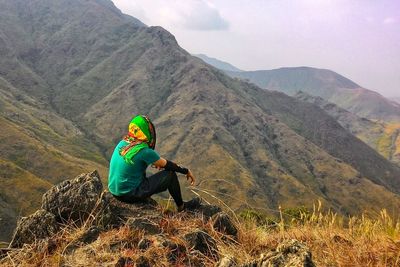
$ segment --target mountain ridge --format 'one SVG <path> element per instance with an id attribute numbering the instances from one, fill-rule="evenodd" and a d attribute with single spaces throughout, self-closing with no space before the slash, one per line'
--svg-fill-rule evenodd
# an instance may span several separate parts
<path id="1" fill-rule="evenodd" d="M 274 70 L 235 73 L 233 72 L 226 72 L 232 77 L 247 79 L 265 89 L 280 91 L 292 96 L 299 91 L 304 91 L 312 95 L 321 97 L 361 117 L 365 117 L 370 119 L 391 122 L 396 122 L 400 121 L 400 106 L 385 98 L 378 93 L 361 87 L 347 78 L 329 70 L 311 68 L 309 67 L 300 67 L 298 68 L 282 68 Z"/>
<path id="2" fill-rule="evenodd" d="M 221 70 L 228 71 L 238 72 L 242 72 L 243 70 L 240 69 L 227 62 L 222 61 L 215 58 L 208 57 L 207 55 L 203 54 L 194 54 L 192 55 L 201 59 L 206 63 L 215 67 Z"/>
<path id="3" fill-rule="evenodd" d="M 262 88 L 272 90 L 281 91 L 293 97 L 300 90 L 312 95 L 321 97 L 330 102 L 334 103 L 343 108 L 361 117 L 365 117 L 374 120 L 379 120 L 389 122 L 400 122 L 400 106 L 374 91 L 363 88 L 349 79 L 335 72 L 328 69 L 313 68 L 305 66 L 295 67 L 284 67 L 270 70 L 240 71 L 225 70 L 219 66 L 219 62 L 216 58 L 215 60 L 206 62 L 213 66 L 222 70 L 232 77 L 244 79 L 254 83 Z"/>

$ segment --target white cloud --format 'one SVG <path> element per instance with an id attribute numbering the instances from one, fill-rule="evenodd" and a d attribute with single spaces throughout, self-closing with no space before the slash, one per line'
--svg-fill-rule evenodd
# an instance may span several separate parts
<path id="1" fill-rule="evenodd" d="M 227 20 L 222 17 L 218 9 L 213 5 L 205 0 L 170 0 L 166 1 L 162 0 L 155 0 L 151 1 L 143 0 L 138 0 L 134 1 L 128 0 L 115 0 L 114 2 L 122 9 L 129 14 L 143 20 L 144 23 L 151 25 L 160 25 L 165 27 L 178 28 L 197 31 L 212 31 L 225 30 L 229 29 L 229 24 Z"/>
<path id="2" fill-rule="evenodd" d="M 140 20 L 145 23 L 149 20 L 147 16 L 144 8 L 138 1 L 124 0 L 116 0 L 112 1 L 117 5 L 117 7 L 123 11 L 123 13 L 129 14 L 130 15 Z"/>
<path id="3" fill-rule="evenodd" d="M 395 18 L 391 17 L 387 17 L 383 20 L 383 24 L 395 24 L 397 21 Z"/>
<path id="4" fill-rule="evenodd" d="M 194 30 L 225 30 L 229 29 L 229 23 L 221 16 L 219 12 L 215 7 L 204 1 L 193 1 L 193 3 L 188 9 L 181 13 L 183 21 L 183 26 L 189 29 Z"/>
<path id="5" fill-rule="evenodd" d="M 163 24 L 169 25 L 174 27 L 178 27 L 190 30 L 206 31 L 221 30 L 226 30 L 229 28 L 229 24 L 220 14 L 218 10 L 213 6 L 207 2 L 202 0 L 187 0 L 185 1 L 171 1 L 169 5 L 159 9 L 158 16 L 162 20 Z"/>

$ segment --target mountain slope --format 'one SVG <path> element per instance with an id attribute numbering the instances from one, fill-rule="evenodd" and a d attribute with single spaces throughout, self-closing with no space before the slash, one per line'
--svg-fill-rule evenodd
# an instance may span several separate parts
<path id="1" fill-rule="evenodd" d="M 0 120 L 1 126 L 9 132 L 1 134 L 0 157 L 37 176 L 52 182 L 64 179 L 64 175 L 73 176 L 72 172 L 94 167 L 103 169 L 106 162 L 102 155 L 109 157 L 114 145 L 126 132 L 128 123 L 134 114 L 147 114 L 153 119 L 158 132 L 157 150 L 164 156 L 177 161 L 193 169 L 200 181 L 199 188 L 186 188 L 186 195 L 193 190 L 211 199 L 215 196 L 230 204 L 234 208 L 257 207 L 269 210 L 277 210 L 279 206 L 311 205 L 318 199 L 343 214 L 357 213 L 366 210 L 375 211 L 383 207 L 393 210 L 400 208 L 400 170 L 352 135 L 320 108 L 280 93 L 267 91 L 248 83 L 231 78 L 180 48 L 172 35 L 160 27 L 147 27 L 124 15 L 107 0 L 37 0 L 30 2 L 28 8 L 18 8 L 26 1 L 18 0 L 0 0 L 0 10 L 10 15 L 13 23 L 4 33 L 4 39 L 9 43 L 7 55 L 12 55 L 16 70 L 23 75 L 22 68 L 30 69 L 26 79 L 14 80 L 10 69 L 4 68 L 0 74 L 8 88 L 1 91 L 3 116 Z M 35 81 L 39 89 L 32 93 L 28 83 Z M 14 116 L 13 105 L 20 105 L 21 115 Z M 0 25 L 11 23 L 0 16 Z M 0 65 L 9 62 L 0 57 Z M 21 116 L 30 120 L 17 120 Z"/>
<path id="2" fill-rule="evenodd" d="M 48 111 L 40 111 L 32 109 L 26 110 L 23 105 L 12 106 L 14 101 L 4 102 L 3 96 L 0 101 L 0 123 L 1 127 L 0 136 L 0 181 L 2 185 L 0 191 L 0 225 L 1 229 L 0 240 L 8 240 L 11 236 L 17 218 L 28 214 L 38 207 L 42 194 L 54 183 L 62 181 L 70 175 L 74 175 L 97 168 L 103 175 L 107 174 L 104 161 L 99 153 L 92 150 L 91 145 L 85 143 L 84 139 L 76 136 L 65 139 L 66 133 L 58 135 L 56 130 L 74 131 L 74 128 L 69 129 L 70 124 L 60 121 L 53 121 L 53 128 L 46 123 L 53 120 L 56 116 Z M 22 110 L 15 108 L 23 106 Z"/>
<path id="3" fill-rule="evenodd" d="M 400 163 L 400 138 L 399 134 L 400 130 L 400 124 L 393 124 L 373 121 L 363 118 L 358 117 L 358 116 L 327 101 L 319 97 L 315 97 L 302 92 L 300 92 L 295 95 L 300 100 L 315 104 L 317 105 L 325 111 L 335 119 L 346 129 L 377 151 L 386 158 L 399 165 Z"/>
<path id="4" fill-rule="evenodd" d="M 314 96 L 319 96 L 361 117 L 390 122 L 400 122 L 400 105 L 385 98 L 376 92 L 365 89 L 346 78 L 332 71 L 328 70 L 305 67 L 299 67 L 297 68 L 284 68 L 273 70 L 265 70 L 245 72 L 227 72 L 230 76 L 248 80 L 265 89 L 280 91 L 290 95 L 294 95 L 299 91 L 303 91 Z"/>
<path id="5" fill-rule="evenodd" d="M 42 196 L 51 186 L 50 182 L 45 181 L 34 175 L 22 169 L 10 161 L 7 161 L 0 159 L 0 182 L 2 185 L 0 189 L 0 226 L 1 230 L 0 240 L 9 240 L 16 225 L 16 219 L 18 216 L 31 214 L 36 208 L 40 206 Z"/>
<path id="6" fill-rule="evenodd" d="M 151 114 L 160 132 L 161 153 L 179 159 L 188 164 L 195 162 L 194 167 L 202 177 L 218 177 L 216 182 L 207 184 L 208 189 L 226 187 L 219 191 L 228 192 L 235 188 L 228 185 L 221 186 L 220 178 L 228 178 L 241 188 L 247 188 L 242 184 L 247 180 L 248 192 L 238 192 L 240 200 L 243 193 L 247 194 L 247 199 L 254 205 L 261 203 L 274 208 L 279 203 L 293 203 L 293 197 L 300 193 L 302 200 L 324 194 L 320 191 L 333 186 L 322 185 L 332 179 L 332 185 L 339 176 L 346 180 L 358 177 L 357 172 L 347 165 L 339 162 L 294 132 L 287 126 L 278 122 L 268 112 L 268 107 L 274 108 L 278 116 L 283 115 L 282 109 L 286 103 L 276 107 L 272 104 L 263 102 L 257 103 L 255 99 L 270 99 L 275 102 L 280 98 L 302 105 L 289 97 L 267 92 L 247 84 L 231 80 L 219 72 L 188 56 L 186 52 L 174 46 L 165 46 L 158 41 L 148 48 L 149 54 L 158 53 L 154 60 L 141 60 L 135 64 L 129 82 L 116 89 L 89 110 L 84 117 L 89 124 L 100 130 L 97 132 L 104 138 L 115 132 L 123 134 L 130 114 L 140 112 Z M 380 176 L 371 178 L 378 184 L 397 187 L 398 169 L 341 128 L 333 119 L 326 115 L 321 117 L 321 124 L 327 119 L 339 133 L 338 138 L 344 135 L 346 139 L 339 141 L 347 144 L 355 141 L 358 147 L 366 152 L 363 157 L 355 160 L 369 162 L 377 160 L 383 169 L 390 169 L 390 177 Z M 330 178 L 320 182 L 316 180 L 325 174 L 313 170 L 314 164 L 321 168 L 327 168 Z M 311 106 L 303 109 L 306 114 L 321 114 L 322 111 Z M 358 167 L 369 174 L 377 174 L 365 163 L 360 163 Z M 161 33 L 160 40 L 168 39 L 169 34 L 157 28 L 151 29 Z M 137 97 L 147 95 L 145 106 Z M 222 162 L 232 162 L 231 168 L 223 167 Z M 350 148 L 343 146 L 344 153 L 353 154 Z M 165 83 L 161 84 L 154 84 L 154 76 Z M 301 153 L 298 159 L 296 155 L 300 150 L 304 151 L 308 146 L 310 151 Z M 280 139 L 275 131 L 285 133 L 284 138 Z M 127 111 L 125 117 L 115 114 L 121 114 L 124 106 Z M 316 154 L 321 155 L 321 162 L 317 163 Z M 188 130 L 184 131 L 175 129 L 175 125 Z M 286 152 L 292 157 L 286 158 L 282 155 Z M 345 209 L 342 204 L 335 203 L 337 207 Z M 223 174 L 219 174 L 218 169 L 224 169 Z M 335 168 L 342 171 L 337 174 Z M 289 152 L 294 148 L 293 155 Z M 107 129 L 101 125 L 108 125 Z M 352 159 L 347 160 L 352 163 Z"/>
<path id="7" fill-rule="evenodd" d="M 106 177 L 106 168 L 107 162 L 93 140 L 88 139 L 72 122 L 58 115 L 52 110 L 49 95 L 50 90 L 46 81 L 35 73 L 22 58 L 21 54 L 17 53 L 19 48 L 23 49 L 30 45 L 28 37 L 25 39 L 21 25 L 15 21 L 13 25 L 1 24 L 0 31 L 0 52 L 1 56 L 0 73 L 0 123 L 1 127 L 0 138 L 0 157 L 1 167 L 0 178 L 2 185 L 0 192 L 0 220 L 1 228 L 0 241 L 9 239 L 18 216 L 23 216 L 35 209 L 39 205 L 42 192 L 53 183 L 61 181 L 70 175 L 74 175 L 97 168 Z M 2 23 L 11 22 L 6 20 L 16 14 L 5 11 L 16 3 L 2 1 L 0 10 Z M 14 34 L 7 35 L 3 32 L 14 29 Z M 16 37 L 22 37 L 23 42 Z"/>
<path id="8" fill-rule="evenodd" d="M 207 55 L 203 54 L 194 54 L 193 56 L 197 57 L 201 59 L 206 63 L 219 69 L 225 71 L 240 72 L 243 71 L 229 63 L 219 60 L 215 58 L 208 57 Z"/>

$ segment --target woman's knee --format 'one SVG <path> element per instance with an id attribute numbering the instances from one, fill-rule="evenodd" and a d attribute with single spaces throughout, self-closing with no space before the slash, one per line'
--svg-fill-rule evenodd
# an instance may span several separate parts
<path id="1" fill-rule="evenodd" d="M 172 183 L 177 177 L 176 173 L 172 171 L 168 171 L 164 170 L 163 172 L 162 170 L 161 177 L 159 179 L 163 180 L 162 181 L 161 183 L 165 185 L 168 185 Z"/>
<path id="2" fill-rule="evenodd" d="M 170 184 L 174 184 L 178 181 L 178 177 L 176 173 L 177 172 L 171 171 L 167 171 L 167 180 L 168 182 L 166 183 Z"/>
<path id="3" fill-rule="evenodd" d="M 174 179 L 177 179 L 178 178 L 176 172 L 172 171 L 168 171 L 169 175 L 170 176 Z"/>
<path id="4" fill-rule="evenodd" d="M 177 179 L 177 175 L 174 171 L 170 171 L 164 170 L 165 171 L 161 171 L 163 172 L 163 176 L 169 180 L 170 179 L 172 179 L 176 177 Z"/>

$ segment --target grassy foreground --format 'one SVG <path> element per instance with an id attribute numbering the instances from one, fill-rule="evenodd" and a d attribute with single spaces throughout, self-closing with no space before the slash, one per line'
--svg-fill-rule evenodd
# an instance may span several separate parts
<path id="1" fill-rule="evenodd" d="M 345 218 L 331 212 L 321 212 L 321 205 L 316 205 L 311 213 L 305 209 L 281 209 L 277 220 L 272 219 L 260 213 L 253 211 L 246 211 L 238 215 L 228 212 L 237 225 L 239 232 L 237 240 L 228 237 L 214 230 L 210 221 L 206 221 L 200 216 L 171 212 L 170 207 L 164 203 L 158 209 L 165 215 L 160 226 L 164 235 L 178 244 L 186 248 L 190 255 L 182 255 L 174 262 L 173 266 L 198 266 L 200 262 L 208 266 L 215 266 L 217 260 L 198 253 L 194 255 L 181 236 L 195 229 L 202 229 L 210 234 L 216 240 L 221 258 L 225 256 L 233 256 L 240 265 L 258 258 L 260 254 L 275 249 L 280 242 L 290 239 L 296 239 L 304 243 L 311 249 L 315 266 L 400 266 L 400 222 L 394 220 L 389 216 L 387 211 L 383 210 L 373 219 L 365 216 Z M 138 243 L 145 235 L 144 231 L 132 230 L 126 226 L 101 233 L 98 239 L 93 243 L 79 247 L 71 252 L 71 245 L 86 229 L 82 227 L 78 228 L 71 226 L 54 237 L 49 241 L 42 241 L 8 253 L 0 262 L 1 266 L 114 266 L 120 257 L 129 257 L 135 260 L 139 258 L 147 258 L 152 266 L 172 266 L 167 257 L 168 249 L 157 245 L 157 236 L 147 236 L 151 241 L 152 245 L 146 250 L 138 249 Z"/>

